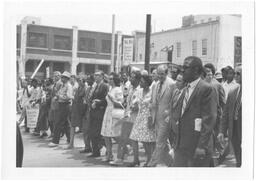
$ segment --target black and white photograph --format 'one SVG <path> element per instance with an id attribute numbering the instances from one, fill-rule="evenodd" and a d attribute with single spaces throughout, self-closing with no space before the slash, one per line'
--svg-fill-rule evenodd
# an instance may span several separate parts
<path id="1" fill-rule="evenodd" d="M 253 171 L 254 167 L 255 103 L 255 52 L 255 1 L 180 1 L 126 1 L 122 3 L 117 1 L 7 1 L 3 2 L 3 80 L 2 159 L 2 178 L 7 179 L 108 179 L 139 179 L 143 180 L 180 179 L 254 179 Z M 242 110 L 242 101 L 245 106 Z"/>

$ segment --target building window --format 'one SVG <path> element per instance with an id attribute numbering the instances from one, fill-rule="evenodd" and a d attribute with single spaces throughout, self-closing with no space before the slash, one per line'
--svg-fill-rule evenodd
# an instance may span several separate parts
<path id="1" fill-rule="evenodd" d="M 203 39 L 202 42 L 202 55 L 207 55 L 207 39 Z"/>
<path id="2" fill-rule="evenodd" d="M 29 32 L 28 34 L 27 45 L 28 47 L 32 47 L 45 48 L 47 47 L 47 35 L 42 33 Z"/>
<path id="3" fill-rule="evenodd" d="M 58 35 L 54 35 L 54 49 L 69 50 L 73 49 L 72 48 L 72 46 L 71 37 L 67 36 Z"/>
<path id="4" fill-rule="evenodd" d="M 139 54 L 139 59 L 142 60 L 142 54 Z"/>
<path id="5" fill-rule="evenodd" d="M 177 57 L 181 57 L 181 43 L 179 42 L 176 43 L 177 53 Z"/>
<path id="6" fill-rule="evenodd" d="M 95 39 L 89 38 L 80 38 L 79 41 L 79 51 L 85 51 L 92 52 L 96 52 L 96 46 Z"/>
<path id="7" fill-rule="evenodd" d="M 101 52 L 104 53 L 111 53 L 111 40 L 102 40 Z"/>
<path id="8" fill-rule="evenodd" d="M 195 56 L 197 55 L 197 42 L 198 41 L 194 40 L 192 42 L 192 55 Z"/>
<path id="9" fill-rule="evenodd" d="M 154 52 L 154 59 L 157 59 L 157 52 Z"/>

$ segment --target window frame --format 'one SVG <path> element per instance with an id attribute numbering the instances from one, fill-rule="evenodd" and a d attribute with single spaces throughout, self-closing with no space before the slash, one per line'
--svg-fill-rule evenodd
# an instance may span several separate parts
<path id="1" fill-rule="evenodd" d="M 53 40 L 54 38 L 53 43 L 53 48 L 56 50 L 60 50 L 71 51 L 72 49 L 72 37 L 67 35 L 55 35 L 57 34 L 53 35 Z M 60 47 L 56 47 L 56 37 L 60 38 L 60 37 L 64 38 L 68 38 L 69 40 L 68 39 L 69 43 L 68 41 L 68 47 L 66 48 Z"/>
<path id="2" fill-rule="evenodd" d="M 96 52 L 96 39 L 87 37 L 81 37 L 79 38 L 78 47 L 78 51 L 85 52 Z M 85 49 L 81 49 L 81 45 L 84 40 L 85 44 Z M 86 42 L 88 43 L 88 47 L 86 47 Z M 90 46 L 93 44 L 94 44 L 94 46 Z M 94 48 L 91 48 L 92 47 Z"/>
<path id="3" fill-rule="evenodd" d="M 38 48 L 48 48 L 48 37 L 46 33 L 34 32 L 28 32 L 27 39 L 27 47 Z M 43 38 L 44 40 L 43 44 L 45 45 L 39 46 L 40 38 Z M 32 41 L 31 38 L 33 36 L 33 34 L 36 39 Z M 36 36 L 36 35 L 40 35 L 41 36 Z"/>
<path id="4" fill-rule="evenodd" d="M 207 49 L 207 41 L 208 43 L 207 39 L 202 39 L 202 53 L 201 51 L 202 55 L 203 56 L 207 56 L 207 52 L 208 54 Z"/>
<path id="5" fill-rule="evenodd" d="M 197 40 L 192 40 L 192 54 L 193 56 L 197 56 Z"/>
<path id="6" fill-rule="evenodd" d="M 101 42 L 101 51 L 99 52 L 106 54 L 111 54 L 111 47 L 112 41 L 109 39 L 102 39 Z M 110 42 L 110 44 L 110 48 L 106 51 L 103 50 L 107 50 L 102 48 L 104 48 L 103 43 L 104 42 Z M 105 45 L 108 45 L 109 43 L 107 44 Z"/>

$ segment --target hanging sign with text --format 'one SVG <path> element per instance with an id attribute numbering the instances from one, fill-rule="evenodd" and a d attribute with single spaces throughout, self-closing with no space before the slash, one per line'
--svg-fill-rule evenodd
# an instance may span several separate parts
<path id="1" fill-rule="evenodd" d="M 126 66 L 130 64 L 133 60 L 133 45 L 134 39 L 132 38 L 124 38 L 123 43 L 123 65 Z"/>

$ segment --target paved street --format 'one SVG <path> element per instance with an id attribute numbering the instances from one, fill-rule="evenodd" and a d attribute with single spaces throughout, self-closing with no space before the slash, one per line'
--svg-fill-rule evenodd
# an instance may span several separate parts
<path id="1" fill-rule="evenodd" d="M 25 133 L 23 126 L 21 129 L 24 147 L 23 167 L 112 167 L 108 163 L 101 161 L 104 159 L 104 155 L 102 152 L 102 156 L 98 158 L 87 158 L 88 154 L 82 154 L 78 152 L 83 149 L 82 133 L 77 133 L 75 139 L 75 148 L 70 150 L 66 150 L 65 148 L 67 145 L 65 135 L 61 139 L 59 147 L 52 148 L 48 147 L 49 139 L 45 138 L 40 138 L 39 136 L 35 136 L 30 133 Z M 235 158 L 230 154 L 226 160 L 220 167 L 231 167 L 235 166 Z M 140 146 L 140 153 L 141 167 L 145 162 L 144 151 L 141 144 Z M 132 162 L 132 155 L 126 156 L 126 162 L 124 163 Z M 114 156 L 116 156 L 117 144 L 114 144 L 113 147 Z"/>
<path id="2" fill-rule="evenodd" d="M 70 150 L 66 150 L 65 148 L 67 145 L 65 136 L 61 139 L 59 147 L 51 148 L 47 146 L 50 140 L 46 138 L 42 139 L 29 133 L 25 133 L 22 127 L 22 134 L 24 146 L 24 154 L 23 167 L 110 167 L 109 164 L 102 161 L 104 159 L 104 155 L 102 152 L 102 156 L 98 158 L 87 158 L 88 154 L 82 154 L 78 152 L 83 149 L 82 133 L 76 134 L 75 143 L 75 148 Z M 144 158 L 142 146 L 140 146 L 140 151 L 141 165 L 143 165 L 145 161 L 145 156 Z M 127 157 L 126 163 L 132 162 L 132 154 Z M 117 144 L 114 144 L 113 148 L 115 154 L 117 149 Z"/>

